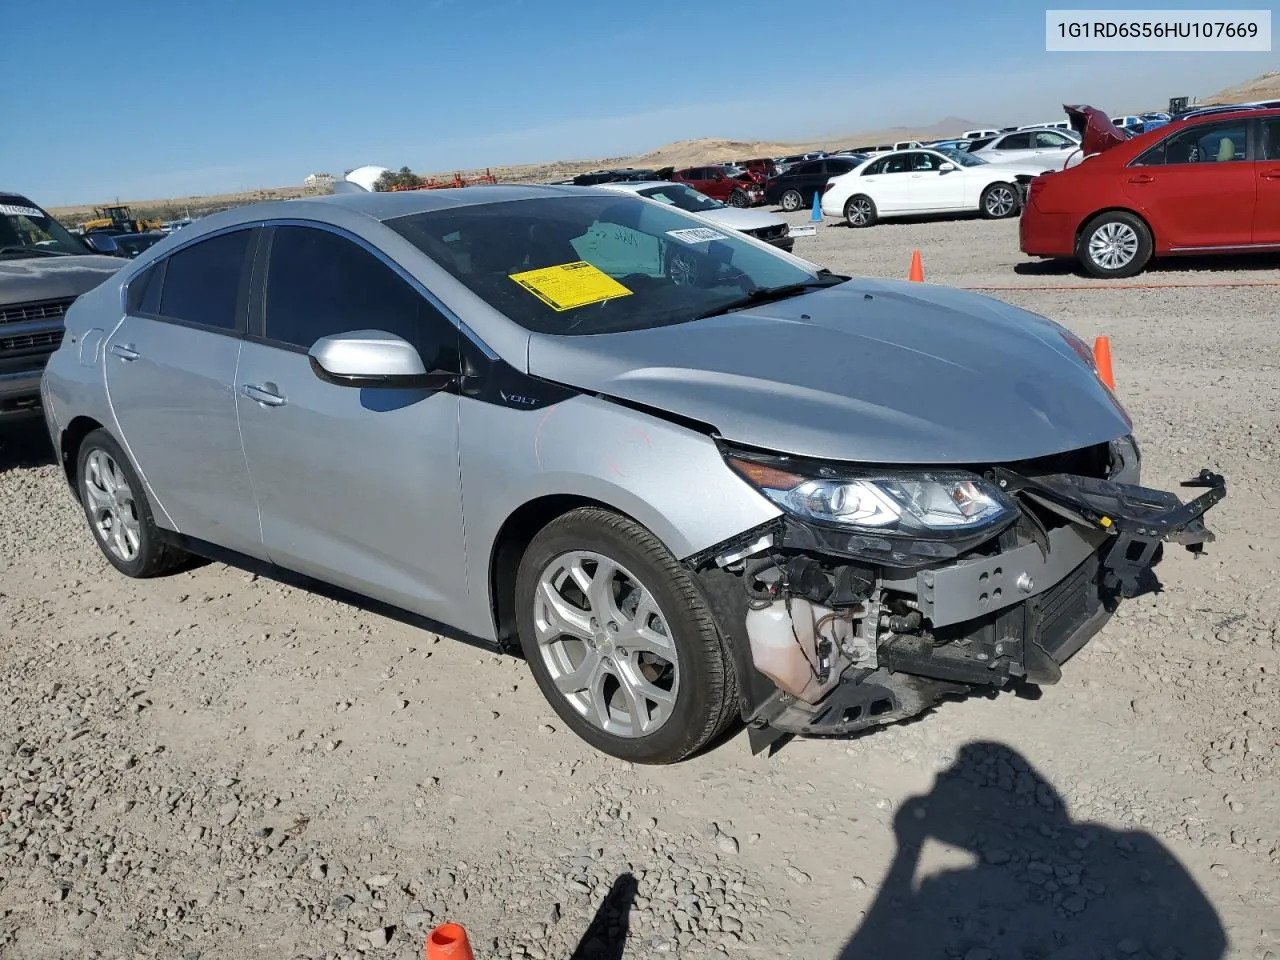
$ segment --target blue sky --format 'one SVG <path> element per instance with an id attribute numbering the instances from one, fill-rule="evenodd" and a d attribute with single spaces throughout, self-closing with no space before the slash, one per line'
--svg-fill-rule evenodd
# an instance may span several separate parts
<path id="1" fill-rule="evenodd" d="M 9 133 L 0 140 L 0 183 L 47 206 L 212 193 L 297 183 L 312 170 L 335 172 L 368 163 L 432 170 L 629 154 L 691 137 L 786 139 L 932 123 L 948 115 L 983 123 L 1017 123 L 1059 118 L 1063 102 L 1090 102 L 1113 112 L 1164 106 L 1171 95 L 1202 95 L 1276 67 L 1275 54 L 1053 54 L 1044 52 L 1044 5 L 1012 0 L 867 3 L 856 0 L 648 0 L 614 16 L 600 0 L 387 0 L 365 4 L 327 0 L 125 0 L 2 0 L 6 40 L 0 68 Z M 1159 3 L 1159 8 L 1205 8 L 1200 4 Z"/>

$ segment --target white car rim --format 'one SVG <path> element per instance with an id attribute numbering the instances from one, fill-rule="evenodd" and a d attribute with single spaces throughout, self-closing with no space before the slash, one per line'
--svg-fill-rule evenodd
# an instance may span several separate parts
<path id="1" fill-rule="evenodd" d="M 871 212 L 871 204 L 869 200 L 863 199 L 856 199 L 851 201 L 849 206 L 848 217 L 851 222 L 857 224 L 865 224 L 869 220 Z"/>
<path id="2" fill-rule="evenodd" d="M 94 532 L 104 546 L 119 560 L 128 563 L 136 559 L 140 551 L 141 529 L 140 520 L 134 495 L 120 466 L 109 453 L 101 449 L 93 449 L 86 459 L 82 486 Z"/>
<path id="3" fill-rule="evenodd" d="M 572 709 L 593 726 L 609 734 L 628 739 L 653 734 L 671 718 L 677 702 L 681 673 L 675 644 L 668 623 L 652 592 L 631 572 L 600 553 L 573 550 L 554 559 L 539 576 L 534 603 L 534 626 L 540 655 L 554 685 Z"/>
<path id="4" fill-rule="evenodd" d="M 1118 270 L 1130 264 L 1136 256 L 1139 245 L 1139 241 L 1136 231 L 1126 223 L 1113 221 L 1104 224 L 1094 231 L 1090 238 L 1088 248 L 1090 257 L 1094 263 L 1106 270 Z"/>
<path id="5" fill-rule="evenodd" d="M 1004 186 L 999 186 L 991 189 L 988 194 L 987 201 L 987 212 L 994 217 L 1003 217 L 1009 215 L 1016 205 L 1016 199 L 1011 188 Z"/>

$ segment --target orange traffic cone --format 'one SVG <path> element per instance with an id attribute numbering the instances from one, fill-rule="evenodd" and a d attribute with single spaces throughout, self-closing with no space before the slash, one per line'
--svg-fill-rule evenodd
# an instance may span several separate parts
<path id="1" fill-rule="evenodd" d="M 921 255 L 920 250 L 916 249 L 913 252 L 908 277 L 908 281 L 923 282 L 924 278 Z"/>
<path id="2" fill-rule="evenodd" d="M 1114 390 L 1115 386 L 1112 368 L 1112 363 L 1110 343 L 1108 336 L 1098 336 L 1095 341 L 1094 348 L 1094 355 L 1099 377 L 1109 388 Z"/>
<path id="3" fill-rule="evenodd" d="M 424 960 L 474 960 L 473 954 L 466 931 L 460 924 L 446 923 L 434 928 L 427 938 L 424 950 Z"/>

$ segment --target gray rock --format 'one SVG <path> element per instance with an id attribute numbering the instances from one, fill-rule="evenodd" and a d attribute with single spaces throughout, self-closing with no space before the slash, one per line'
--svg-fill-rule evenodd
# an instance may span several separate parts
<path id="1" fill-rule="evenodd" d="M 1083 896 L 1077 895 L 1073 895 L 1064 899 L 1062 903 L 1063 909 L 1071 913 L 1078 913 L 1084 910 L 1087 905 L 1087 901 Z"/>
<path id="2" fill-rule="evenodd" d="M 394 928 L 390 927 L 378 927 L 365 933 L 365 937 L 373 949 L 378 949 L 384 948 L 390 944 L 394 933 Z"/>
<path id="3" fill-rule="evenodd" d="M 802 885 L 809 883 L 812 879 L 810 875 L 792 865 L 788 864 L 785 868 L 785 873 L 791 880 L 797 884 Z"/>
<path id="4" fill-rule="evenodd" d="M 237 817 L 240 810 L 240 803 L 236 800 L 231 800 L 219 807 L 218 814 L 218 821 L 221 826 L 229 826 Z"/>
<path id="5" fill-rule="evenodd" d="M 735 855 L 739 853 L 739 844 L 736 838 L 726 834 L 720 836 L 717 840 L 717 845 L 721 852 L 728 854 Z"/>

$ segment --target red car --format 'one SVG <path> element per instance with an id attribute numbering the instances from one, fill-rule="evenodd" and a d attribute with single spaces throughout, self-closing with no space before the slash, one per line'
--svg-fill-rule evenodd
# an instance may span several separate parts
<path id="1" fill-rule="evenodd" d="M 1020 223 L 1020 248 L 1028 256 L 1076 258 L 1090 274 L 1101 277 L 1129 277 L 1141 272 L 1153 256 L 1280 250 L 1280 109 L 1247 109 L 1176 121 L 1132 138 L 1117 130 L 1102 112 L 1086 107 L 1070 107 L 1073 124 L 1083 135 L 1083 161 L 1058 173 L 1042 174 L 1031 181 Z"/>
<path id="2" fill-rule="evenodd" d="M 764 196 L 763 187 L 748 178 L 744 179 L 732 176 L 723 167 L 712 165 L 682 169 L 674 172 L 670 178 L 673 182 L 683 183 L 704 194 L 731 206 L 742 207 L 754 206 L 763 203 Z"/>

